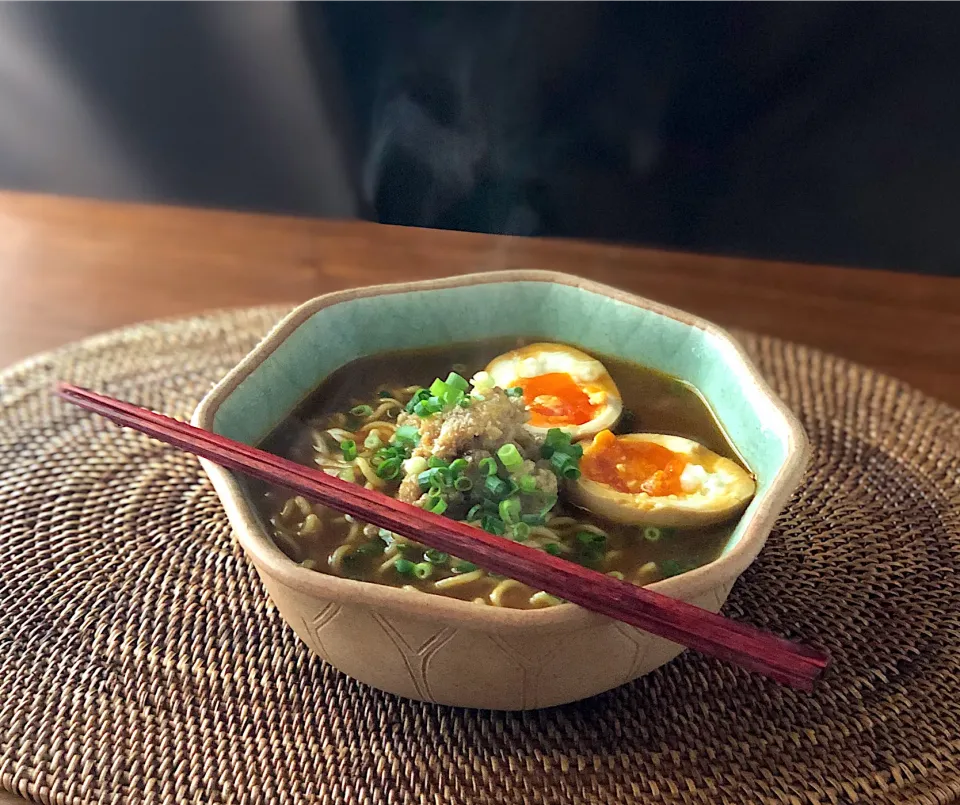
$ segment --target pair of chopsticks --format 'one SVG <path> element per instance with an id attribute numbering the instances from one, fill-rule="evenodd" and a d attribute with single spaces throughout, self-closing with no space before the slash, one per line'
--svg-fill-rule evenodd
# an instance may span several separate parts
<path id="1" fill-rule="evenodd" d="M 826 654 L 818 649 L 795 643 L 663 595 L 433 513 L 294 462 L 126 402 L 121 401 L 66 383 L 59 383 L 56 392 L 67 401 L 178 448 L 250 476 L 286 487 L 336 510 L 454 556 L 635 627 L 803 690 L 809 690 L 830 661 Z"/>

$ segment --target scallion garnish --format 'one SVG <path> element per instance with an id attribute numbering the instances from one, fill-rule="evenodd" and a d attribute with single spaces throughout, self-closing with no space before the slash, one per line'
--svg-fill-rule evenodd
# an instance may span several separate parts
<path id="1" fill-rule="evenodd" d="M 450 372 L 445 382 L 447 386 L 454 388 L 462 392 L 466 392 L 469 387 L 468 381 L 460 375 L 455 372 Z"/>
<path id="2" fill-rule="evenodd" d="M 401 446 L 416 446 L 419 442 L 419 432 L 416 426 L 412 425 L 405 425 L 396 428 L 392 438 L 392 442 Z"/>
<path id="3" fill-rule="evenodd" d="M 350 409 L 350 414 L 356 417 L 369 417 L 373 412 L 373 408 L 369 405 L 365 404 L 361 404 Z"/>
<path id="4" fill-rule="evenodd" d="M 421 562 L 414 565 L 413 570 L 413 575 L 420 580 L 424 580 L 430 577 L 433 572 L 433 565 L 428 562 Z"/>
<path id="5" fill-rule="evenodd" d="M 561 545 L 557 543 L 547 543 L 544 547 L 545 552 L 549 554 L 554 556 L 558 556 L 562 554 L 563 550 Z"/>
<path id="6" fill-rule="evenodd" d="M 530 526 L 522 522 L 518 522 L 510 525 L 511 535 L 515 541 L 523 541 L 528 538 L 531 530 Z"/>
<path id="7" fill-rule="evenodd" d="M 485 479 L 484 486 L 489 497 L 495 501 L 499 501 L 505 498 L 509 495 L 510 488 L 506 482 L 495 475 L 491 475 Z"/>
<path id="8" fill-rule="evenodd" d="M 481 473 L 487 476 L 494 476 L 497 472 L 497 467 L 496 460 L 491 457 L 485 457 L 479 461 L 478 467 Z"/>
<path id="9" fill-rule="evenodd" d="M 517 478 L 518 487 L 520 491 L 525 494 L 532 494 L 537 488 L 536 479 L 531 475 L 524 475 Z"/>
<path id="10" fill-rule="evenodd" d="M 452 571 L 456 574 L 463 574 L 472 572 L 477 570 L 477 566 L 471 562 L 461 561 L 452 567 Z"/>
<path id="11" fill-rule="evenodd" d="M 520 387 L 513 387 L 505 389 L 505 393 L 508 397 L 515 398 L 523 396 L 523 389 Z"/>
<path id="12" fill-rule="evenodd" d="M 515 444 L 511 443 L 506 443 L 497 450 L 497 456 L 503 464 L 505 468 L 509 470 L 517 468 L 523 464 L 523 458 L 520 454 Z"/>
<path id="13" fill-rule="evenodd" d="M 375 470 L 378 477 L 387 480 L 394 480 L 400 475 L 402 463 L 401 459 L 397 458 L 390 458 L 379 465 Z"/>
<path id="14" fill-rule="evenodd" d="M 655 542 L 660 540 L 663 535 L 662 529 L 652 526 L 648 526 L 643 529 L 643 537 L 646 541 Z"/>
<path id="15" fill-rule="evenodd" d="M 346 461 L 353 461 L 357 456 L 357 447 L 355 441 L 350 439 L 341 441 L 340 446 L 343 456 Z"/>
<path id="16" fill-rule="evenodd" d="M 499 513 L 500 517 L 505 523 L 510 524 L 519 521 L 521 508 L 520 501 L 516 498 L 509 498 L 500 502 L 499 507 Z"/>
<path id="17" fill-rule="evenodd" d="M 553 453 L 550 459 L 551 464 L 554 470 L 557 475 L 568 480 L 575 480 L 580 477 L 580 471 L 577 465 L 577 460 L 567 453 L 558 451 Z"/>
<path id="18" fill-rule="evenodd" d="M 395 560 L 394 564 L 394 568 L 400 575 L 408 575 L 412 573 L 415 566 L 415 563 L 410 560 L 400 557 Z"/>
<path id="19" fill-rule="evenodd" d="M 434 565 L 442 566 L 447 564 L 449 560 L 449 555 L 434 549 L 427 549 L 424 553 L 424 559 Z"/>
<path id="20" fill-rule="evenodd" d="M 469 467 L 469 463 L 466 459 L 458 458 L 451 462 L 449 466 L 450 470 L 456 473 L 461 473 Z"/>
<path id="21" fill-rule="evenodd" d="M 500 536 L 505 533 L 505 526 L 503 522 L 500 518 L 489 515 L 485 515 L 481 520 L 481 528 L 491 534 Z"/>
<path id="22" fill-rule="evenodd" d="M 439 515 L 443 514 L 447 508 L 447 502 L 441 497 L 428 497 L 425 502 L 424 507 L 426 510 Z"/>
<path id="23" fill-rule="evenodd" d="M 453 483 L 455 489 L 460 492 L 465 492 L 470 491 L 473 487 L 473 482 L 468 476 L 458 476 Z"/>

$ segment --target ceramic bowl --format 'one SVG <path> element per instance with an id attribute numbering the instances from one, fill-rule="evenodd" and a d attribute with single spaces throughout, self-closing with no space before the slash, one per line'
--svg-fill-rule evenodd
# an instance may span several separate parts
<path id="1" fill-rule="evenodd" d="M 735 446 L 758 477 L 758 490 L 721 556 L 711 564 L 652 585 L 653 589 L 712 611 L 719 611 L 735 581 L 759 553 L 777 516 L 799 482 L 806 462 L 806 440 L 799 424 L 768 387 L 739 346 L 721 329 L 692 315 L 578 277 L 542 271 L 510 271 L 343 291 L 316 298 L 293 311 L 201 402 L 192 420 L 197 426 L 256 445 L 332 371 L 358 358 L 386 350 L 415 348 L 479 338 L 518 336 L 572 343 L 597 352 L 626 358 L 689 381 L 703 393 Z M 582 699 L 634 680 L 678 656 L 681 646 L 568 604 L 532 611 L 501 609 L 332 576 L 302 568 L 285 556 L 271 541 L 241 483 L 229 470 L 204 462 L 238 539 L 284 620 L 314 652 L 343 672 L 367 684 L 401 696 L 449 705 L 509 710 L 538 708 Z"/>

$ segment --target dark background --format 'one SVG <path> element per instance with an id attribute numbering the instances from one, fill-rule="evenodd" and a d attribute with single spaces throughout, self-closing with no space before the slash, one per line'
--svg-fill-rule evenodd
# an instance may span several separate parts
<path id="1" fill-rule="evenodd" d="M 0 13 L 0 185 L 104 197 L 343 217 L 358 216 L 398 224 L 608 240 L 714 252 L 956 274 L 960 256 L 960 9 L 954 4 L 834 3 L 294 4 L 11 4 Z"/>

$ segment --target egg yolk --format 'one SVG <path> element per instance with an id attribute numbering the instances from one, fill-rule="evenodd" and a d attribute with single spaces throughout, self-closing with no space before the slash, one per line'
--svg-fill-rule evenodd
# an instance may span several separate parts
<path id="1" fill-rule="evenodd" d="M 652 496 L 678 495 L 683 494 L 680 477 L 687 463 L 687 458 L 660 445 L 644 441 L 619 439 L 607 429 L 597 434 L 592 443 L 584 452 L 580 465 L 581 472 L 587 478 L 610 487 L 617 491 L 630 494 L 646 493 Z"/>
<path id="2" fill-rule="evenodd" d="M 530 413 L 530 425 L 544 427 L 562 425 L 579 425 L 589 422 L 595 417 L 598 406 L 592 405 L 586 392 L 567 373 L 550 373 L 520 380 L 516 383 L 522 390 L 525 403 Z"/>

